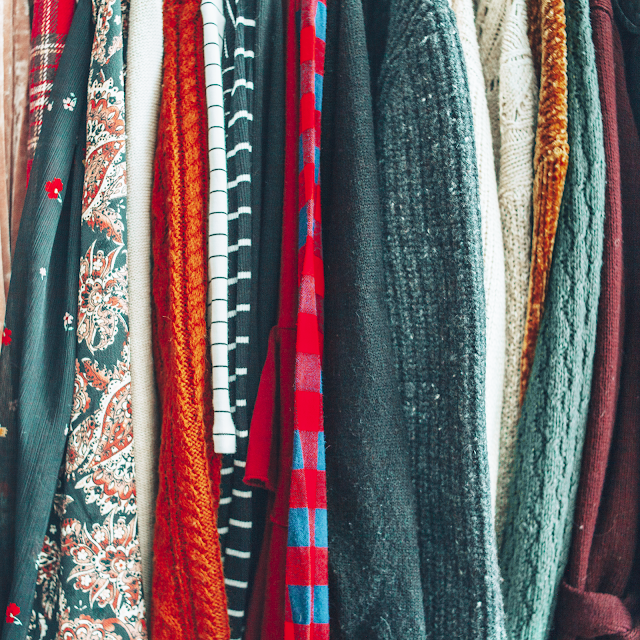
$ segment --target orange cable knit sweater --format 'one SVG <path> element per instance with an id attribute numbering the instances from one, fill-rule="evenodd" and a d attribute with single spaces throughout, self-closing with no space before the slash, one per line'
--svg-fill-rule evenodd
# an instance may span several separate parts
<path id="1" fill-rule="evenodd" d="M 529 33 L 536 70 L 540 78 L 539 106 L 534 159 L 533 216 L 533 230 L 527 315 L 521 363 L 520 403 L 523 401 L 533 363 L 537 339 L 543 312 L 561 201 L 564 187 L 569 157 L 567 107 L 567 50 L 565 9 L 564 0 L 528 0 Z"/>
<path id="2" fill-rule="evenodd" d="M 206 300 L 206 224 L 208 193 L 207 134 L 203 53 L 203 31 L 199 0 L 164 0 L 164 74 L 152 203 L 153 252 L 154 352 L 163 417 L 159 464 L 159 487 L 156 510 L 151 626 L 154 640 L 217 640 L 230 638 L 220 548 L 217 530 L 217 510 L 219 498 L 220 458 L 213 453 L 210 367 L 207 363 Z"/>

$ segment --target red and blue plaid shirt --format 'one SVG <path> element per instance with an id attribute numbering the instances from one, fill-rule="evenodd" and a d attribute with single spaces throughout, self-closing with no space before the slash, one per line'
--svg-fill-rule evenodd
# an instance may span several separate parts
<path id="1" fill-rule="evenodd" d="M 293 459 L 291 480 L 286 568 L 285 640 L 329 640 L 328 573 L 328 546 L 324 438 L 322 395 L 323 306 L 324 290 L 320 197 L 320 147 L 321 113 L 327 9 L 324 0 L 299 0 L 297 13 L 300 40 L 299 171 L 299 240 L 297 333 L 295 375 Z"/>

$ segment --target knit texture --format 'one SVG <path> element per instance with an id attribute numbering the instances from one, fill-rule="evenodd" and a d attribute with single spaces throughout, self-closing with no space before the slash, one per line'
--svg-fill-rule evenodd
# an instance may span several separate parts
<path id="1" fill-rule="evenodd" d="M 164 41 L 164 76 L 152 201 L 153 287 L 154 306 L 153 313 L 154 354 L 163 414 L 154 549 L 153 603 L 151 633 L 156 640 L 188 638 L 227 639 L 229 634 L 216 513 L 219 498 L 220 458 L 213 453 L 210 365 L 207 361 L 208 344 L 206 319 L 207 137 L 203 52 L 203 27 L 198 0 L 166 0 L 163 9 Z"/>
<path id="2" fill-rule="evenodd" d="M 537 339 L 543 314 L 560 208 L 567 171 L 569 150 L 567 128 L 567 56 L 565 6 L 564 0 L 530 0 L 528 4 L 529 14 L 529 33 L 534 63 L 540 82 L 540 88 L 534 162 L 532 247 L 526 322 L 521 361 L 520 401 L 522 405 L 535 355 Z"/>
<path id="3" fill-rule="evenodd" d="M 68 51 L 61 59 L 60 82 L 53 93 L 53 108 L 46 112 L 43 136 L 34 160 L 31 186 L 27 193 L 25 213 L 17 242 L 13 266 L 14 278 L 9 292 L 6 321 L 2 334 L 4 346 L 0 359 L 0 553 L 0 610 L 5 611 L 8 603 L 13 602 L 21 610 L 18 619 L 22 624 L 3 624 L 2 638 L 25 638 L 34 597 L 38 568 L 36 563 L 42 548 L 66 440 L 65 432 L 71 414 L 77 338 L 74 323 L 64 323 L 65 315 L 77 316 L 80 222 L 82 207 L 83 162 L 86 133 L 86 93 L 93 31 L 90 0 L 80 0 L 70 34 Z M 50 198 L 45 185 L 57 177 L 64 186 L 59 198 Z M 64 108 L 63 100 L 72 90 L 79 98 L 73 111 Z"/>
<path id="4" fill-rule="evenodd" d="M 480 212 L 470 99 L 455 18 L 445 0 L 397 0 L 391 4 L 388 42 L 380 76 L 376 139 L 380 170 L 384 229 L 383 256 L 395 362 L 399 376 L 403 410 L 412 452 L 412 474 L 418 497 L 419 546 L 426 628 L 433 638 L 503 638 L 505 634 L 491 509 L 485 426 L 484 389 L 485 367 L 485 325 Z"/>
<path id="5" fill-rule="evenodd" d="M 329 594 L 331 637 L 337 640 L 386 640 L 394 638 L 426 639 L 419 557 L 415 491 L 412 483 L 409 444 L 401 409 L 397 374 L 393 363 L 389 315 L 385 300 L 384 268 L 380 259 L 383 237 L 377 162 L 375 151 L 369 60 L 361 0 L 329 1 L 327 8 L 327 43 L 323 89 L 321 173 L 323 188 L 323 240 L 325 271 L 325 328 L 324 379 L 329 549 Z M 384 41 L 377 40 L 371 47 L 384 49 Z"/>
<path id="6" fill-rule="evenodd" d="M 499 176 L 501 157 L 500 96 L 501 68 L 501 59 L 504 35 L 514 1 L 510 0 L 479 0 L 475 5 L 475 24 L 481 64 L 484 78 L 486 98 L 490 121 L 496 175 Z"/>
<path id="7" fill-rule="evenodd" d="M 536 125 L 538 89 L 527 31 L 527 17 L 526 0 L 514 0 L 510 7 L 502 33 L 502 50 L 500 58 L 500 126 L 500 154 L 499 195 L 505 259 L 506 309 L 505 366 L 496 505 L 495 526 L 499 544 L 504 523 L 509 487 L 514 471 L 514 455 L 518 421 L 520 414 L 520 363 L 525 327 L 531 251 L 533 182 L 533 159 Z"/>
<path id="8" fill-rule="evenodd" d="M 613 50 L 612 11 L 610 0 L 594 0 L 591 4 L 591 19 L 598 76 L 603 125 L 606 168 L 605 213 L 605 228 L 596 344 L 592 385 L 580 480 L 577 496 L 570 557 L 560 595 L 557 617 L 561 629 L 570 630 L 576 623 L 583 624 L 584 618 L 575 607 L 569 607 L 569 612 L 563 612 L 563 599 L 581 597 L 575 593 L 585 591 L 588 576 L 590 583 L 593 578 L 589 571 L 589 559 L 594 537 L 614 428 L 618 395 L 623 336 L 623 300 L 622 211 L 621 207 L 619 143 L 617 122 L 616 85 Z M 576 637 L 569 631 L 567 638 Z M 578 620 L 572 617 L 578 613 Z"/>
<path id="9" fill-rule="evenodd" d="M 602 121 L 588 3 L 584 0 L 568 0 L 567 5 L 567 36 L 569 91 L 569 142 L 571 149 L 550 278 L 549 291 L 530 381 L 519 424 L 514 478 L 511 487 L 501 558 L 505 607 L 510 635 L 515 640 L 546 640 L 552 620 L 557 591 L 567 561 L 591 387 L 602 260 L 605 174 Z"/>
<path id="10" fill-rule="evenodd" d="M 607 166 L 605 241 L 593 387 L 578 496 L 570 559 L 560 591 L 556 616 L 557 638 L 614 636 L 620 638 L 637 636 L 638 628 L 633 616 L 637 585 L 633 585 L 634 593 L 628 591 L 637 543 L 640 478 L 640 468 L 636 453 L 640 444 L 640 432 L 637 419 L 639 366 L 636 321 L 638 310 L 636 279 L 638 271 L 637 253 L 640 227 L 637 214 L 640 203 L 640 143 L 633 119 L 626 87 L 622 50 L 610 0 L 596 0 L 591 3 L 591 15 L 599 76 Z M 625 311 L 622 282 L 623 246 L 625 265 L 627 323 L 622 354 L 622 315 Z M 618 383 L 621 391 L 615 419 Z M 619 369 L 620 359 L 624 363 L 621 376 Z"/>
<path id="11" fill-rule="evenodd" d="M 252 530 L 252 491 L 244 482 L 249 432 L 249 408 L 247 404 L 247 374 L 253 347 L 250 336 L 252 271 L 252 145 L 253 63 L 254 59 L 255 3 L 251 0 L 239 0 L 232 5 L 225 2 L 225 35 L 222 56 L 222 74 L 226 131 L 226 159 L 228 188 L 228 310 L 228 344 L 230 405 L 235 425 L 236 452 L 223 457 L 218 530 L 220 534 L 232 640 L 240 640 L 243 634 L 247 592 L 251 562 Z"/>
<path id="12" fill-rule="evenodd" d="M 482 68 L 479 54 L 472 0 L 452 0 L 451 4 L 455 14 L 465 62 L 471 104 L 478 176 L 479 199 L 480 203 L 486 323 L 486 358 L 485 399 L 487 442 L 492 503 L 494 509 L 497 485 L 501 418 L 505 359 L 505 265 L 503 240 L 493 150 L 493 143 Z"/>
<path id="13" fill-rule="evenodd" d="M 126 87 L 127 103 L 127 152 L 128 156 L 127 177 L 128 186 L 127 219 L 129 234 L 128 266 L 129 284 L 129 299 L 135 302 L 129 306 L 129 335 L 131 354 L 131 407 L 135 462 L 138 523 L 144 594 L 147 602 L 151 603 L 153 533 L 158 480 L 159 417 L 152 344 L 151 275 L 151 194 L 153 179 L 153 165 L 161 90 L 163 45 L 162 28 L 162 0 L 132 0 L 130 8 Z"/>

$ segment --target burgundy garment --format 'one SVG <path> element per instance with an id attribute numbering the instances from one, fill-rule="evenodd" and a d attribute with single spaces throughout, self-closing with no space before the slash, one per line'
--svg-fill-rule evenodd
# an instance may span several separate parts
<path id="1" fill-rule="evenodd" d="M 640 145 L 627 92 L 622 49 L 610 0 L 591 0 L 591 15 L 599 78 L 607 164 L 606 221 L 602 289 L 598 320 L 598 337 L 591 402 L 569 563 L 560 590 L 556 614 L 556 637 L 564 639 L 608 637 L 612 640 L 640 640 L 640 628 L 637 624 L 637 596 L 627 593 L 635 555 L 638 531 L 640 468 L 640 347 L 638 268 L 640 244 Z M 626 317 L 619 394 L 618 387 L 619 347 L 622 343 L 622 311 Z M 621 257 L 624 264 L 624 299 L 620 300 Z M 617 410 L 614 404 L 618 395 Z"/>
<path id="2" fill-rule="evenodd" d="M 270 491 L 263 542 L 246 619 L 245 640 L 272 640 L 284 638 L 286 557 L 287 548 L 289 503 L 293 452 L 295 360 L 298 271 L 298 74 L 296 25 L 293 0 L 287 0 L 286 89 L 285 172 L 278 325 L 271 330 L 266 361 L 263 369 L 251 423 L 245 475 L 245 484 L 263 488 Z"/>

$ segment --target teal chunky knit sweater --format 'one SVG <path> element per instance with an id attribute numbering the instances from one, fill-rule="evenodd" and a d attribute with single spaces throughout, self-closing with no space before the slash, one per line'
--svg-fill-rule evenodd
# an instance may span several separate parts
<path id="1" fill-rule="evenodd" d="M 551 624 L 557 589 L 567 561 L 590 393 L 599 294 L 603 239 L 605 172 L 602 124 L 594 50 L 592 42 L 588 0 L 566 0 L 568 63 L 568 103 L 569 163 L 555 243 L 547 301 L 532 372 L 520 419 L 516 457 L 516 473 L 511 487 L 506 528 L 500 556 L 507 626 L 512 640 L 546 640 Z"/>

